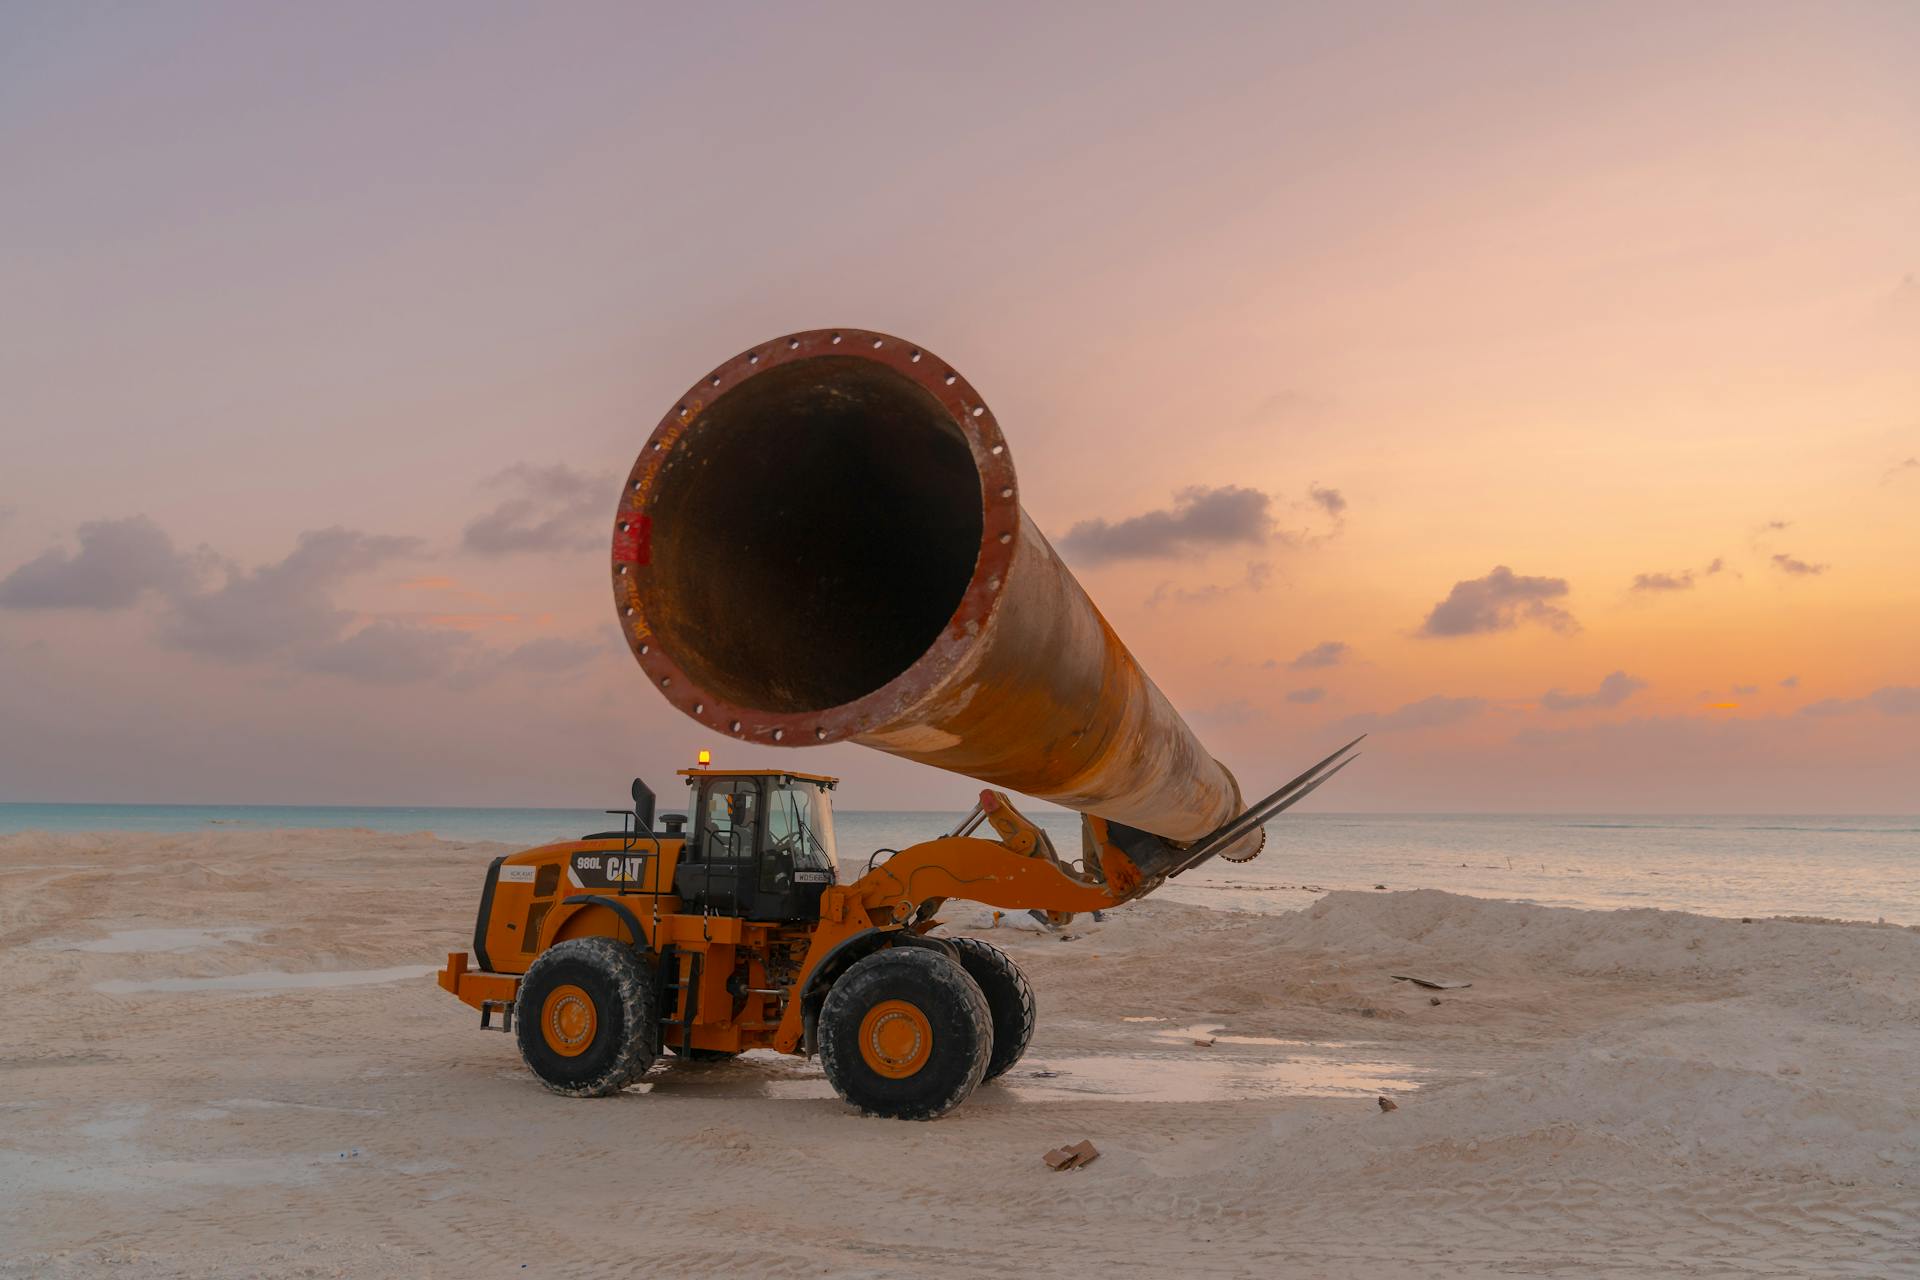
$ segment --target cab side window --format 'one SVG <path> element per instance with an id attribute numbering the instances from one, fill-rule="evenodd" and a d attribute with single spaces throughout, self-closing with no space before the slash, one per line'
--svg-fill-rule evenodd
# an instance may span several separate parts
<path id="1" fill-rule="evenodd" d="M 819 820 L 815 813 L 815 802 L 820 793 L 816 787 L 803 783 L 791 783 L 771 788 L 767 817 L 770 847 L 785 851 L 791 856 L 796 867 L 803 869 L 831 870 L 830 861 L 822 846 L 820 834 L 816 829 Z"/>

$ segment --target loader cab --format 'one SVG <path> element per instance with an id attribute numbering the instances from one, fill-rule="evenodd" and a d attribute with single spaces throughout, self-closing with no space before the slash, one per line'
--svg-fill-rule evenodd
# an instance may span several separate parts
<path id="1" fill-rule="evenodd" d="M 684 771 L 691 792 L 685 845 L 674 874 L 674 891 L 687 910 L 766 921 L 809 921 L 818 919 L 820 895 L 837 877 L 831 802 L 834 778 L 778 772 Z"/>

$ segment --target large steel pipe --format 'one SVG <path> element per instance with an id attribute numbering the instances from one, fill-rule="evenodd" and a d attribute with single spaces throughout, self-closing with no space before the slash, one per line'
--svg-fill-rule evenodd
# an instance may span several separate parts
<path id="1" fill-rule="evenodd" d="M 615 521 L 612 583 L 626 638 L 653 685 L 677 708 L 714 731 L 752 742 L 794 746 L 850 740 L 1180 842 L 1198 839 L 1242 812 L 1240 791 L 1134 659 L 1022 508 L 1012 459 L 995 417 L 965 378 L 933 353 L 889 335 L 843 328 L 794 334 L 751 348 L 713 370 L 668 410 L 632 468 Z"/>

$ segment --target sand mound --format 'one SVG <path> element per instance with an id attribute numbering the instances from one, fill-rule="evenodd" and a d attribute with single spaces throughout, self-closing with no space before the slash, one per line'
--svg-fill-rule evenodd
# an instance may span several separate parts
<path id="1" fill-rule="evenodd" d="M 1274 940 L 1293 946 L 1335 950 L 1351 956 L 1387 956 L 1402 964 L 1440 964 L 1458 976 L 1526 969 L 1575 976 L 1726 985 L 1738 990 L 1765 991 L 1778 1001 L 1819 1004 L 1834 1018 L 1871 1026 L 1920 1018 L 1920 929 L 1903 926 L 1760 918 L 1750 923 L 1651 909 L 1600 912 L 1470 898 L 1436 891 L 1378 893 L 1332 892 L 1306 909 L 1281 918 Z"/>

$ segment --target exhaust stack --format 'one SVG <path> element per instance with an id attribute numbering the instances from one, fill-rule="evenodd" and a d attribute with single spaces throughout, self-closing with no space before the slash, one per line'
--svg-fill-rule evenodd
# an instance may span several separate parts
<path id="1" fill-rule="evenodd" d="M 710 372 L 669 409 L 633 465 L 615 518 L 612 582 L 625 637 L 652 684 L 668 701 L 709 729 L 746 741 L 796 747 L 848 740 L 1096 816 L 1137 865 L 1146 887 L 1215 853 L 1238 860 L 1254 856 L 1263 837 L 1260 827 L 1220 835 L 1245 810 L 1235 778 L 1213 758 L 1134 659 L 1020 505 L 1017 476 L 997 419 L 967 380 L 933 353 L 890 335 L 843 328 L 791 334 L 747 350 Z M 1187 845 L 1212 835 L 1212 847 L 1186 855 Z"/>

